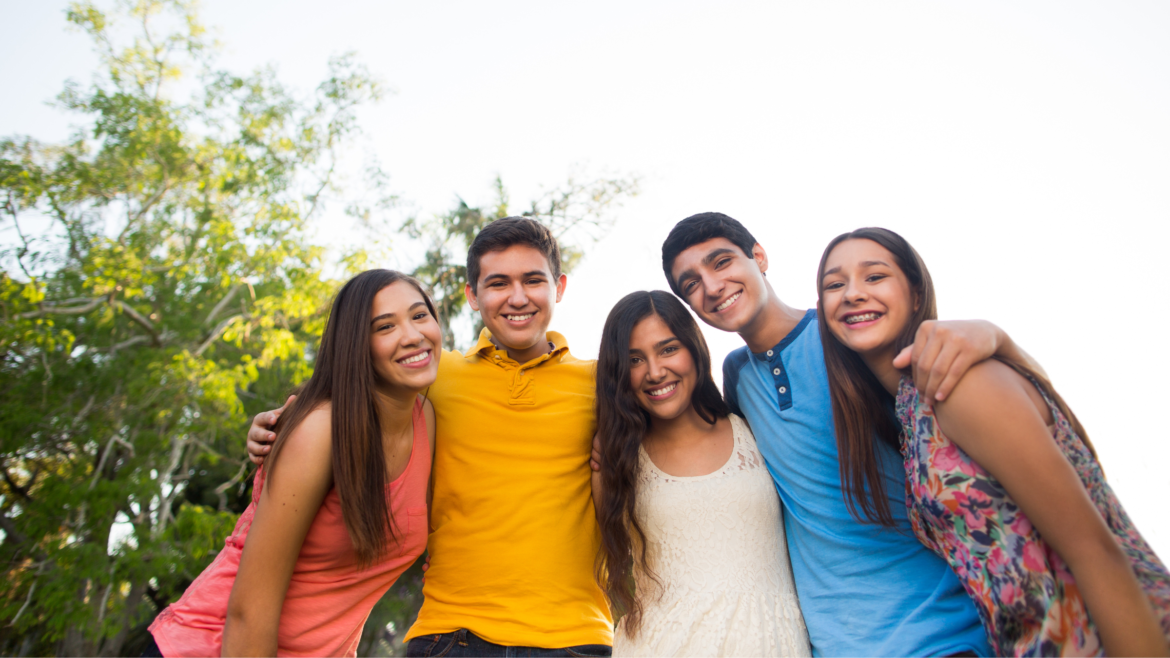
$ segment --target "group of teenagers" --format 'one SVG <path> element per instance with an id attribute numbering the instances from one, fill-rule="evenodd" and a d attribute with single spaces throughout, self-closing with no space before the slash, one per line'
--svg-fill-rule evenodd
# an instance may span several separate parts
<path id="1" fill-rule="evenodd" d="M 993 323 L 937 320 L 934 285 L 920 256 L 899 234 L 868 227 L 836 237 L 825 249 L 816 275 L 817 309 L 786 306 L 768 282 L 768 253 L 741 223 L 721 213 L 700 213 L 677 223 L 662 245 L 662 267 L 671 291 L 632 292 L 615 305 L 605 322 L 597 362 L 574 358 L 563 336 L 548 329 L 567 284 L 556 239 L 531 217 L 505 217 L 483 227 L 468 249 L 466 298 L 485 326 L 471 350 L 445 353 L 435 306 L 420 283 L 398 271 L 370 270 L 349 279 L 334 299 L 311 377 L 282 408 L 255 417 L 247 447 L 258 464 L 252 500 L 215 560 L 152 624 L 147 656 L 353 655 L 373 604 L 427 550 L 424 602 L 406 637 L 410 656 L 729 656 L 1170 655 L 1170 575 L 1118 504 L 1084 429 L 1036 363 Z M 709 350 L 688 307 L 701 321 L 745 340 L 723 363 L 723 394 L 714 383 Z"/>

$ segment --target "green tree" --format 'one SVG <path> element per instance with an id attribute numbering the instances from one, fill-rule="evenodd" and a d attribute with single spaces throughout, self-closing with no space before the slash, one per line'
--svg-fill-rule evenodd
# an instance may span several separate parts
<path id="1" fill-rule="evenodd" d="M 335 285 L 321 276 L 323 250 L 307 241 L 306 227 L 328 192 L 338 151 L 357 128 L 353 107 L 379 97 L 379 86 L 348 56 L 332 60 L 330 75 L 307 103 L 292 96 L 269 71 L 243 77 L 213 69 L 205 34 L 190 4 L 178 1 L 144 0 L 122 4 L 135 35 L 127 47 L 114 44 L 121 25 L 89 3 L 73 4 L 67 19 L 93 36 L 104 66 L 105 78 L 87 90 L 70 83 L 58 103 L 88 118 L 88 125 L 64 145 L 45 145 L 27 137 L 0 141 L 0 185 L 3 219 L 17 233 L 0 276 L 0 525 L 7 586 L 0 598 L 1 652 L 121 655 L 130 631 L 157 611 L 144 600 L 163 605 L 175 599 L 216 553 L 235 522 L 248 472 L 241 445 L 249 413 L 274 406 L 286 390 L 311 373 L 311 348 L 322 327 L 323 308 Z M 183 103 L 172 98 L 183 70 L 194 70 L 195 90 Z M 160 36 L 156 25 L 170 21 L 170 32 Z"/>

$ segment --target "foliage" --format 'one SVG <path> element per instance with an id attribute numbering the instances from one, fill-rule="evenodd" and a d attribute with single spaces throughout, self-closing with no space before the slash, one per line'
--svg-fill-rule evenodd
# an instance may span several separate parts
<path id="1" fill-rule="evenodd" d="M 142 601 L 163 605 L 176 598 L 217 552 L 247 499 L 242 439 L 249 414 L 276 405 L 282 394 L 311 372 L 311 352 L 333 284 L 322 276 L 322 250 L 306 240 L 306 227 L 329 186 L 336 152 L 355 128 L 354 105 L 378 98 L 380 88 L 349 58 L 337 58 L 311 102 L 300 102 L 278 84 L 270 71 L 242 77 L 211 69 L 202 26 L 187 3 L 144 0 L 124 7 L 139 31 L 128 48 L 114 46 L 117 24 L 91 4 L 73 5 L 68 20 L 92 35 L 109 75 L 88 90 L 70 83 L 59 104 L 90 119 L 90 124 L 65 145 L 44 145 L 26 137 L 0 141 L 0 188 L 4 223 L 18 235 L 0 275 L 0 526 L 5 534 L 0 548 L 9 585 L 0 599 L 4 652 L 121 655 L 129 633 L 157 611 Z M 176 56 L 198 72 L 195 95 L 183 104 L 169 98 L 181 71 Z M 156 22 L 169 18 L 179 29 L 163 37 L 155 36 Z"/>

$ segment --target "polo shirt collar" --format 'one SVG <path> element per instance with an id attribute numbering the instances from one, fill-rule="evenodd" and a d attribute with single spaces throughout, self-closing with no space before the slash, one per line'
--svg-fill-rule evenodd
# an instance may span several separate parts
<path id="1" fill-rule="evenodd" d="M 492 343 L 490 330 L 485 327 L 481 331 L 479 338 L 475 346 L 465 353 L 466 358 L 478 355 L 490 359 L 498 353 L 501 361 L 505 360 L 515 363 L 507 354 L 505 350 L 500 350 Z M 523 365 L 527 367 L 534 367 L 546 361 L 559 356 L 568 351 L 567 341 L 562 334 L 552 331 L 548 331 L 545 336 L 552 345 L 551 351 Z"/>
<path id="2" fill-rule="evenodd" d="M 797 325 L 775 346 L 771 349 L 760 353 L 751 353 L 756 360 L 764 362 L 769 362 L 775 359 L 779 358 L 780 352 L 793 342 L 817 316 L 816 309 L 809 309 Z"/>

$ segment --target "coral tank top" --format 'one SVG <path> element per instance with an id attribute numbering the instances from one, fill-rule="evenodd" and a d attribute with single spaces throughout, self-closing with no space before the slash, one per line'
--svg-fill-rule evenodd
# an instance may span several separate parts
<path id="1" fill-rule="evenodd" d="M 343 519 L 339 497 L 335 488 L 328 493 L 310 527 L 298 556 L 281 612 L 278 635 L 278 656 L 355 656 L 364 623 L 374 605 L 404 571 L 416 561 L 426 547 L 428 532 L 426 494 L 431 465 L 431 455 L 421 400 L 413 408 L 413 450 L 405 471 L 387 487 L 397 536 L 381 560 L 361 571 Z M 160 613 L 149 629 L 164 656 L 220 656 L 228 601 L 263 484 L 263 471 L 258 473 L 254 482 L 253 501 L 243 513 L 220 553 L 177 601 Z"/>

